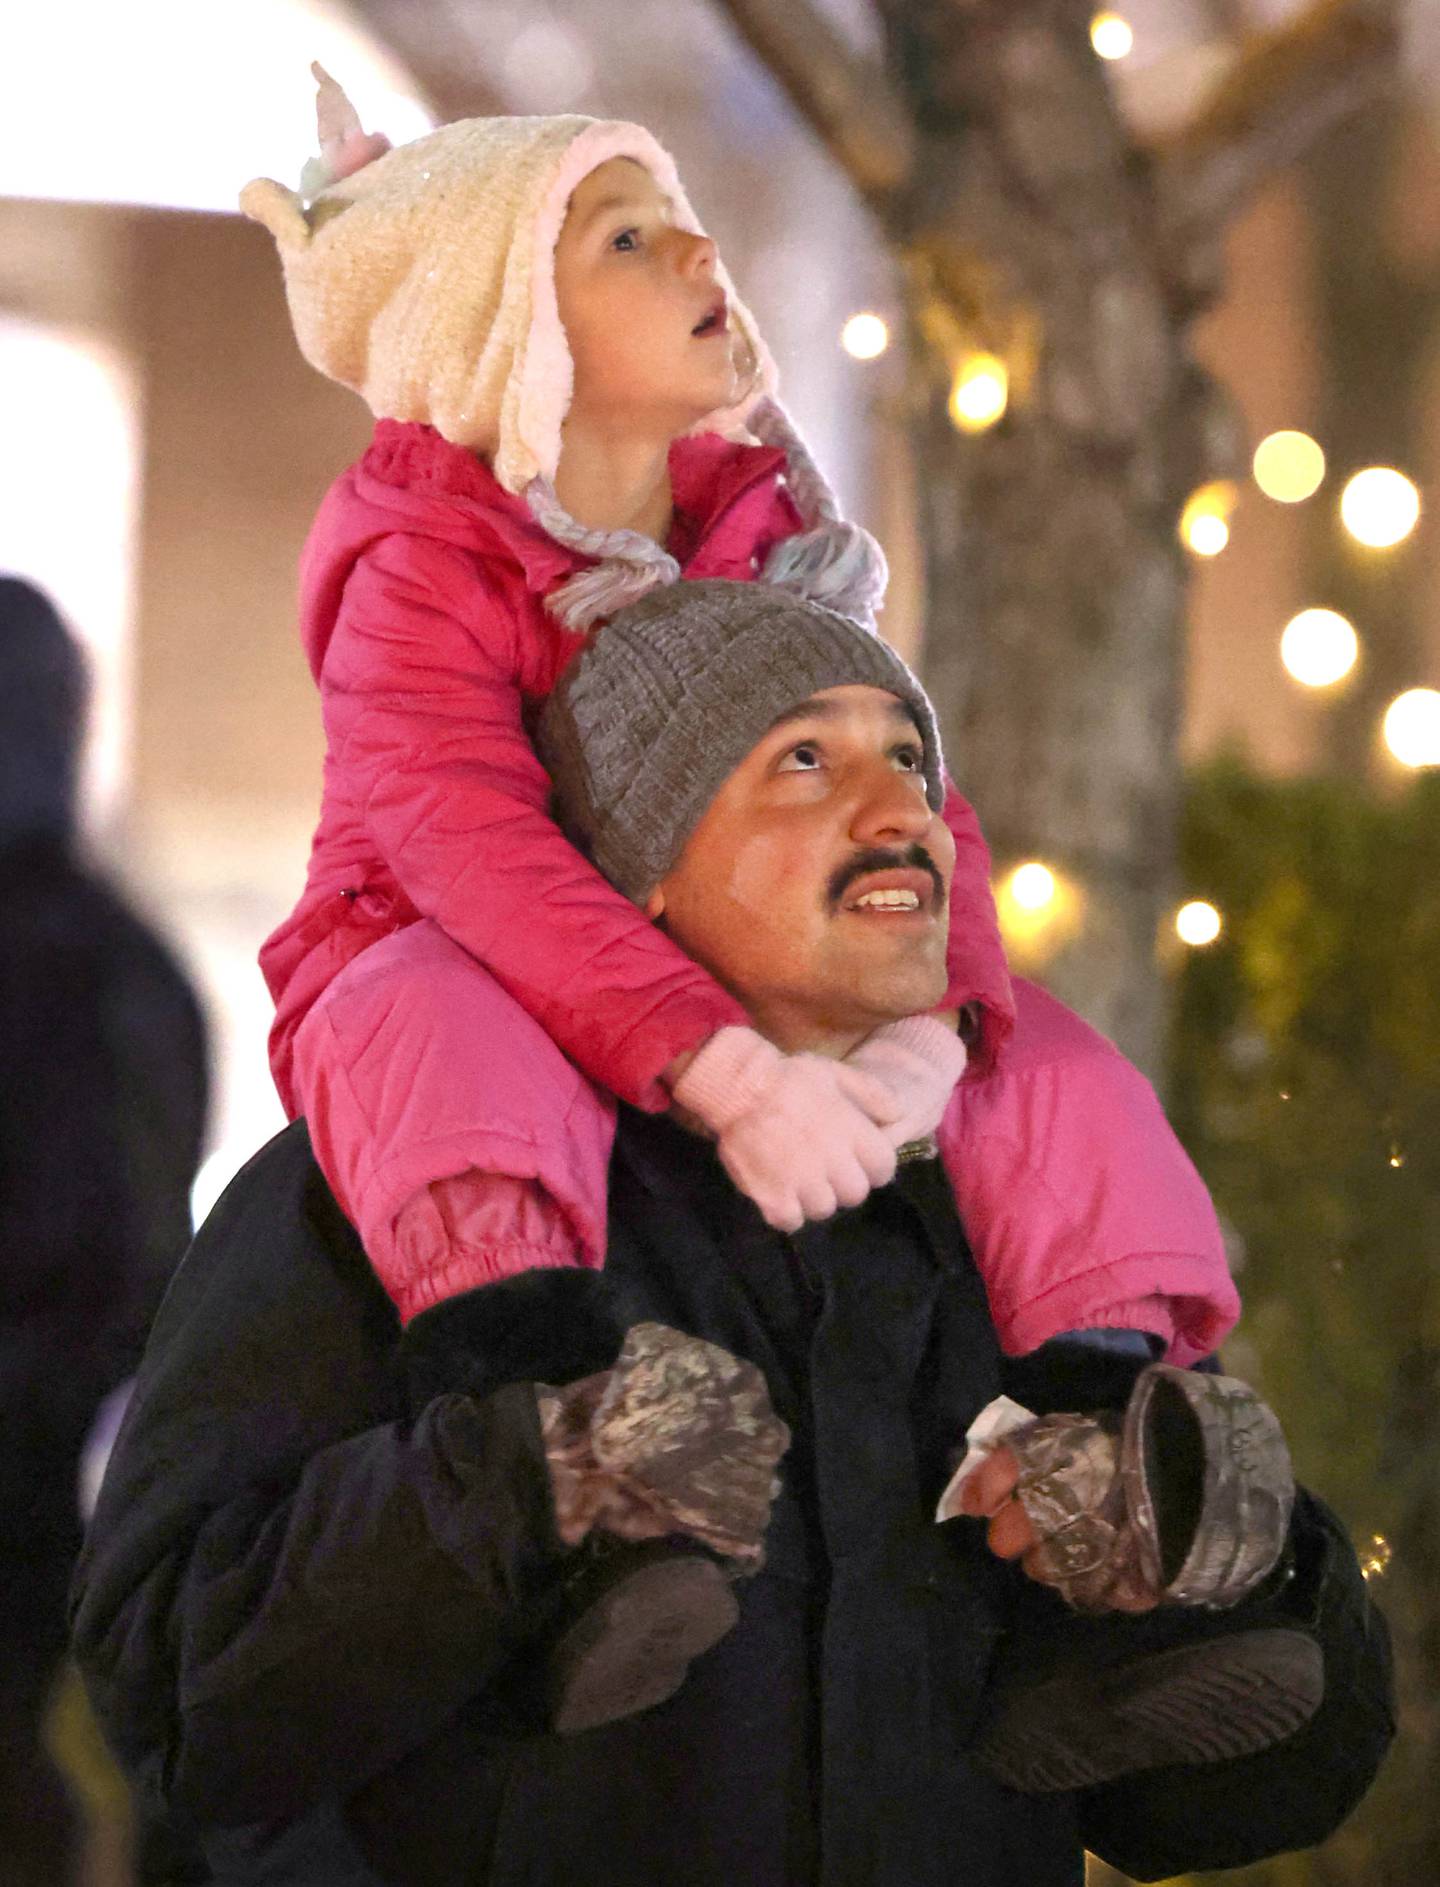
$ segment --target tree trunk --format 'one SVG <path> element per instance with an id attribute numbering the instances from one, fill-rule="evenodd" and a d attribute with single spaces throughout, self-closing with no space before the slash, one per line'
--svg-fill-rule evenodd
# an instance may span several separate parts
<path id="1" fill-rule="evenodd" d="M 1150 168 L 1127 141 L 1100 62 L 1087 42 L 1088 7 L 1051 0 L 893 0 L 886 10 L 892 69 L 910 99 L 921 143 L 897 234 L 915 286 L 917 386 L 909 406 L 928 557 L 925 674 L 942 719 L 952 773 L 979 810 L 1000 864 L 1040 856 L 1077 888 L 1080 925 L 1045 968 L 1046 980 L 1147 1070 L 1158 1067 L 1164 1018 L 1156 935 L 1172 898 L 1186 575 L 1175 526 L 1188 493 L 1229 466 L 1227 410 L 1186 354 L 1186 332 L 1197 303 L 1168 274 Z M 961 437 L 946 414 L 945 362 L 968 346 L 998 353 L 1011 365 L 1011 408 L 997 428 L 972 441 Z"/>

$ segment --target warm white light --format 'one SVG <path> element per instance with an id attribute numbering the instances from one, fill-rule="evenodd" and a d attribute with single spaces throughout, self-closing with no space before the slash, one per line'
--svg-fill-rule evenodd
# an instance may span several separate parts
<path id="1" fill-rule="evenodd" d="M 1359 645 L 1355 629 L 1344 616 L 1330 609 L 1312 608 L 1300 612 L 1285 626 L 1280 643 L 1281 660 L 1290 675 L 1305 686 L 1316 688 L 1331 686 L 1351 671 L 1358 656 Z"/>
<path id="2" fill-rule="evenodd" d="M 1392 547 L 1407 537 L 1414 528 L 1420 514 L 1420 494 L 1414 483 L 1401 472 L 1388 467 L 1371 467 L 1356 474 L 1347 482 L 1340 500 L 1341 518 L 1346 528 L 1355 539 L 1367 547 L 1381 549 Z"/>
<path id="3" fill-rule="evenodd" d="M 1008 401 L 1008 370 L 1004 362 L 993 354 L 978 352 L 965 358 L 956 373 L 949 402 L 949 413 L 954 424 L 964 432 L 980 432 L 995 424 L 1004 414 Z"/>
<path id="4" fill-rule="evenodd" d="M 1199 556 L 1212 557 L 1223 551 L 1228 544 L 1230 535 L 1228 523 L 1221 517 L 1214 515 L 1202 515 L 1193 519 L 1188 529 L 1188 542 L 1191 549 Z"/>
<path id="5" fill-rule="evenodd" d="M 267 174 L 293 185 L 316 146 L 315 89 L 309 62 L 317 59 L 335 76 L 355 103 L 366 129 L 382 130 L 397 144 L 434 128 L 403 65 L 336 0 L 147 0 L 138 8 L 104 0 L 52 0 L 52 4 L 6 10 L 0 74 L 0 196 L 52 198 L 235 212 L 239 190 L 250 177 Z"/>
<path id="6" fill-rule="evenodd" d="M 853 315 L 845 322 L 841 335 L 841 345 L 848 354 L 859 360 L 871 360 L 882 354 L 889 344 L 889 330 L 884 320 L 874 313 L 862 312 Z"/>
<path id="7" fill-rule="evenodd" d="M 1297 503 L 1309 498 L 1319 487 L 1325 477 L 1325 456 L 1319 444 L 1306 432 L 1295 430 L 1281 430 L 1268 435 L 1257 445 L 1252 462 L 1255 480 L 1262 492 L 1273 500 L 1284 503 Z"/>
<path id="8" fill-rule="evenodd" d="M 1212 558 L 1225 549 L 1230 537 L 1229 519 L 1237 500 L 1237 489 L 1232 481 L 1221 480 L 1209 483 L 1197 489 L 1186 503 L 1179 522 L 1179 533 L 1183 542 L 1195 555 Z"/>
<path id="9" fill-rule="evenodd" d="M 1175 930 L 1182 942 L 1193 947 L 1202 947 L 1215 941 L 1221 933 L 1222 925 L 1221 914 L 1213 904 L 1204 900 L 1193 900 L 1183 905 L 1175 915 Z"/>
<path id="10" fill-rule="evenodd" d="M 1085 902 L 1082 886 L 1034 858 L 1010 870 L 998 884 L 996 902 L 1002 936 L 1012 964 L 1025 973 L 1037 972 L 1075 941 L 1083 929 Z"/>
<path id="11" fill-rule="evenodd" d="M 1031 861 L 1016 868 L 1010 878 L 1008 888 L 1009 896 L 1021 910 L 1032 912 L 1041 910 L 1054 901 L 1057 893 L 1057 883 L 1053 872 L 1042 863 Z"/>
<path id="12" fill-rule="evenodd" d="M 1106 60 L 1124 59 L 1134 48 L 1134 33 L 1129 23 L 1122 15 L 1106 9 L 1096 14 L 1091 21 L 1090 34 L 1092 46 L 1097 55 Z"/>
<path id="13" fill-rule="evenodd" d="M 1360 1565 L 1363 1578 L 1367 1581 L 1385 1574 L 1393 1561 L 1393 1548 L 1383 1535 L 1377 1533 L 1372 1535 L 1368 1546 L 1360 1556 Z"/>
<path id="14" fill-rule="evenodd" d="M 1383 733 L 1386 744 L 1393 756 L 1403 765 L 1415 768 L 1440 765 L 1440 692 L 1430 688 L 1416 688 L 1402 693 L 1391 704 L 1384 717 Z"/>

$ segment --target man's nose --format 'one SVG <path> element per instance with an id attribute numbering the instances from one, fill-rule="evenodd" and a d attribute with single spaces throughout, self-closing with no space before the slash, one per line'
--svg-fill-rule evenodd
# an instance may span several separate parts
<path id="1" fill-rule="evenodd" d="M 851 824 L 851 834 L 858 844 L 874 845 L 889 840 L 915 841 L 922 837 L 929 828 L 932 814 L 924 792 L 924 780 L 915 774 L 898 772 L 887 763 L 868 773 L 856 805 Z"/>

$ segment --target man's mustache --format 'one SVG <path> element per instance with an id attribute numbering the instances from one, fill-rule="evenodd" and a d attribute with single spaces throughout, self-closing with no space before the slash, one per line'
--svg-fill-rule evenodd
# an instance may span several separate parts
<path id="1" fill-rule="evenodd" d="M 904 849 L 872 848 L 857 854 L 834 871 L 826 889 L 826 904 L 831 913 L 838 909 L 846 891 L 858 878 L 880 871 L 905 869 L 926 871 L 933 882 L 936 900 L 942 903 L 947 895 L 943 876 L 926 849 L 916 842 Z"/>

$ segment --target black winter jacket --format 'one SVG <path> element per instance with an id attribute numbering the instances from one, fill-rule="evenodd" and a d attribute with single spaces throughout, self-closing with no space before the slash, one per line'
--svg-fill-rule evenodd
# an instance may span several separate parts
<path id="1" fill-rule="evenodd" d="M 163 1309 L 104 1491 L 77 1588 L 76 1646 L 102 1720 L 145 1791 L 201 1840 L 214 1881 L 454 1887 L 941 1887 L 1080 1887 L 1084 1842 L 1144 1873 L 1180 1845 L 1203 1864 L 1218 1837 L 1250 1855 L 1290 1842 L 1290 1825 L 1253 1830 L 1234 1786 L 1190 1823 L 1193 1771 L 1073 1797 L 1021 1798 L 984 1778 L 965 1755 L 997 1647 L 1070 1630 L 1056 1603 L 992 1560 L 969 1522 L 936 1528 L 932 1512 L 958 1438 L 1003 1379 L 985 1300 L 938 1166 L 915 1166 L 857 1210 L 789 1241 L 766 1230 L 704 1147 L 669 1124 L 625 1112 L 616 1146 L 607 1270 L 524 1274 L 436 1308 L 400 1337 L 393 1314 L 293 1125 L 239 1176 L 200 1235 Z M 761 1574 L 741 1587 L 741 1624 L 695 1667 L 676 1698 L 638 1718 L 567 1740 L 544 1733 L 533 1678 L 568 1563 L 555 1538 L 530 1382 L 565 1380 L 609 1364 L 626 1326 L 644 1317 L 698 1332 L 758 1363 L 794 1436 Z M 1352 1653 L 1366 1637 L 1350 1619 L 1339 1636 Z"/>

